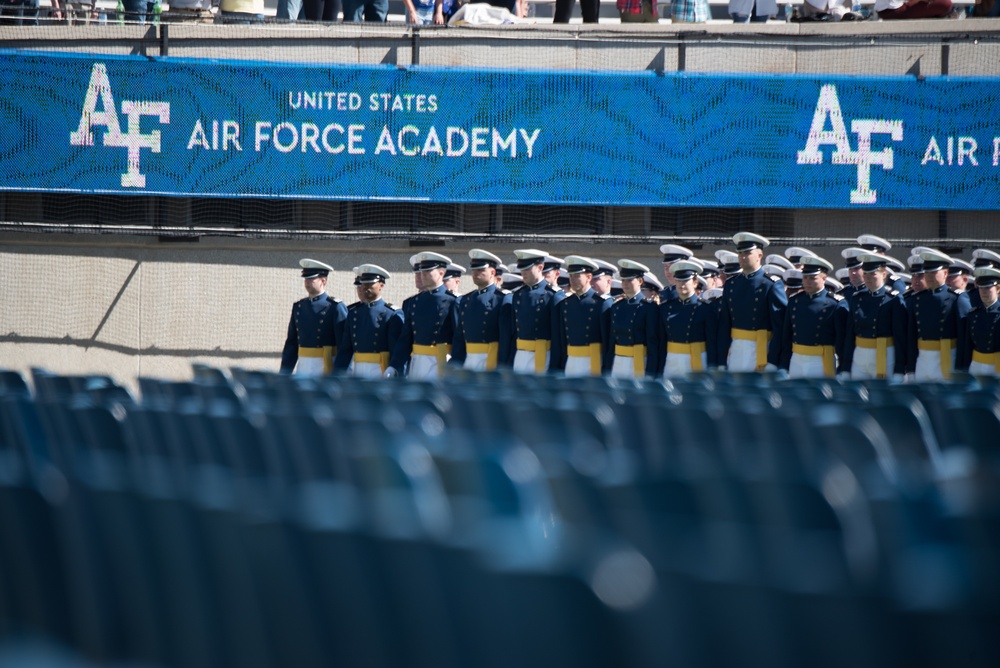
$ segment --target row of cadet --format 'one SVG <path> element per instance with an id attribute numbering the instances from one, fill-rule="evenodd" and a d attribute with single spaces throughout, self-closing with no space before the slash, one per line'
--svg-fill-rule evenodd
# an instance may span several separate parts
<path id="1" fill-rule="evenodd" d="M 346 376 L 318 378 L 196 368 L 194 382 L 142 380 L 142 403 L 109 394 L 98 378 L 34 375 L 34 397 L 15 376 L 0 386 L 0 634 L 19 625 L 51 634 L 98 663 L 192 668 L 364 666 L 775 666 L 994 666 L 1000 599 L 996 449 L 986 428 L 976 440 L 995 451 L 991 461 L 964 456 L 959 448 L 896 429 L 893 414 L 918 419 L 908 402 L 933 406 L 941 396 L 996 408 L 996 387 L 807 381 L 773 383 L 769 375 L 708 375 L 673 383 L 596 378 L 579 380 L 454 370 L 449 383 L 388 383 Z M 269 387 L 289 396 L 283 409 L 254 410 L 252 401 L 229 404 L 225 389 L 253 398 Z M 908 463 L 935 464 L 936 474 L 919 487 L 902 484 Z M 799 391 L 855 391 L 855 399 L 796 401 Z"/>
<path id="2" fill-rule="evenodd" d="M 665 288 L 642 263 L 623 258 L 616 265 L 576 254 L 560 259 L 538 249 L 515 250 L 518 285 L 508 292 L 513 274 L 496 255 L 478 248 L 469 252 L 474 290 L 459 297 L 455 282 L 466 270 L 438 252 L 421 252 L 410 258 L 418 291 L 397 310 L 380 298 L 390 272 L 368 263 L 354 269 L 359 300 L 349 306 L 324 292 L 331 266 L 308 258 L 300 261 L 307 297 L 294 304 L 281 360 L 281 371 L 313 374 L 347 372 L 362 376 L 435 378 L 448 363 L 477 371 L 509 366 L 520 373 L 557 373 L 572 377 L 608 374 L 618 377 L 674 377 L 719 367 L 733 372 L 772 371 L 791 377 L 889 378 L 895 382 L 949 380 L 953 370 L 993 376 L 1000 372 L 1000 255 L 984 248 L 973 251 L 974 266 L 927 247 L 914 247 L 906 265 L 885 254 L 892 244 L 874 235 L 861 235 L 858 246 L 843 250 L 847 287 L 830 278 L 833 264 L 804 248 L 791 247 L 784 256 L 763 254 L 770 241 L 759 235 L 743 231 L 734 236 L 735 251 L 718 250 L 717 262 L 695 259 L 689 249 L 673 244 L 662 245 Z M 972 274 L 977 290 L 963 290 Z M 622 294 L 611 293 L 617 281 Z"/>

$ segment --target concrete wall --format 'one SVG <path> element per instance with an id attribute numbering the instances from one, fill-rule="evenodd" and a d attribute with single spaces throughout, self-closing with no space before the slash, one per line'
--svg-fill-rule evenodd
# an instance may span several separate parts
<path id="1" fill-rule="evenodd" d="M 386 288 L 386 299 L 398 304 L 413 291 L 406 259 L 417 250 L 404 241 L 280 241 L 203 236 L 197 243 L 165 243 L 152 236 L 68 235 L 0 232 L 0 366 L 26 372 L 34 365 L 64 374 L 105 373 L 135 389 L 137 375 L 187 379 L 191 362 L 276 370 L 292 301 L 304 295 L 296 264 L 301 257 L 320 258 L 336 267 L 329 291 L 348 302 L 355 301 L 350 268 L 362 262 L 375 262 L 396 273 Z M 58 26 L 29 29 L 0 28 L 0 47 L 102 53 L 159 55 L 332 63 L 378 63 L 506 67 L 868 74 L 1000 75 L 1000 20 L 823 25 L 770 23 L 751 27 L 715 24 L 695 26 L 520 26 L 503 29 L 422 29 L 418 36 L 405 26 L 258 26 L 170 25 L 166 43 L 155 29 L 132 26 Z M 989 239 L 1000 241 L 994 212 L 899 212 L 882 214 L 874 221 L 862 211 L 753 212 L 752 228 L 762 233 L 807 244 L 839 265 L 839 249 L 861 231 L 913 239 L 962 238 L 965 252 Z M 540 245 L 559 256 L 576 252 L 613 261 L 628 256 L 661 270 L 656 245 L 612 246 L 590 238 L 582 241 L 513 243 L 489 248 L 509 260 L 515 247 Z M 618 234 L 650 235 L 649 209 L 607 208 L 608 220 Z M 442 242 L 438 249 L 464 265 L 469 242 Z M 476 208 L 467 206 L 465 230 L 474 233 Z M 716 246 L 697 249 L 699 255 L 710 258 Z"/>

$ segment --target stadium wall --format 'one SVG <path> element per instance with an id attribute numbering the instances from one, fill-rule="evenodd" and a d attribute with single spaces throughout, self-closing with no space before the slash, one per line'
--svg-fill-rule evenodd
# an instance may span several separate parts
<path id="1" fill-rule="evenodd" d="M 694 232 L 676 222 L 658 227 L 649 208 L 605 207 L 599 233 L 574 237 L 572 228 L 530 235 L 530 226 L 521 228 L 515 238 L 489 234 L 489 205 L 464 206 L 455 232 L 430 236 L 369 233 L 366 238 L 329 234 L 294 234 L 183 232 L 190 209 L 184 199 L 168 199 L 156 222 L 138 217 L 141 235 L 122 226 L 33 225 L 34 217 L 21 212 L 44 208 L 45 194 L 16 192 L 0 195 L 0 278 L 5 286 L 0 308 L 0 366 L 26 371 L 36 365 L 61 373 L 103 373 L 134 387 L 137 375 L 189 378 L 191 363 L 276 369 L 291 303 L 303 295 L 296 265 L 300 257 L 317 257 L 335 266 L 329 291 L 348 302 L 355 301 L 349 268 L 364 261 L 378 263 L 394 273 L 385 295 L 397 305 L 413 291 L 406 258 L 421 248 L 437 247 L 461 264 L 471 246 L 485 245 L 509 260 L 514 247 L 540 246 L 559 256 L 578 251 L 612 261 L 628 256 L 660 269 L 655 239 L 681 237 L 703 257 L 710 257 L 723 238 L 738 228 L 751 228 L 781 242 L 809 244 L 833 261 L 858 233 L 871 232 L 890 238 L 934 243 L 958 254 L 999 239 L 995 211 L 883 211 L 875 218 L 867 211 L 833 209 L 753 210 L 713 225 L 708 213 Z M 1000 20 L 998 21 L 867 23 L 846 25 L 768 24 L 752 28 L 724 25 L 658 28 L 585 26 L 416 31 L 402 26 L 236 26 L 171 25 L 168 30 L 134 26 L 66 27 L 0 30 L 0 49 L 317 63 L 378 64 L 557 69 L 914 76 L 997 76 L 1000 72 Z M 345 206 L 339 203 L 301 202 L 294 210 Z M 153 199 L 132 198 L 149 212 Z M 622 243 L 621 237 L 646 240 L 644 244 Z M 156 229 L 164 221 L 180 227 Z"/>

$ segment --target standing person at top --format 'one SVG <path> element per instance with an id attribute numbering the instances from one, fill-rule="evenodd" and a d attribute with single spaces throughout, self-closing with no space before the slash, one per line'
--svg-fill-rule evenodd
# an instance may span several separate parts
<path id="1" fill-rule="evenodd" d="M 606 354 L 611 336 L 609 312 L 613 299 L 598 294 L 591 285 L 592 274 L 599 269 L 598 263 L 589 258 L 573 255 L 565 257 L 570 280 L 571 294 L 554 306 L 557 315 L 552 345 L 551 370 L 563 371 L 567 377 L 599 376 L 610 367 L 610 359 Z"/>
<path id="2" fill-rule="evenodd" d="M 968 296 L 949 289 L 946 284 L 948 266 L 952 263 L 952 258 L 935 249 L 922 249 L 919 255 L 923 262 L 923 280 L 926 288 L 912 297 L 909 312 L 907 358 L 907 370 L 917 382 L 949 380 L 955 365 L 956 342 L 959 332 L 970 309 Z"/>
<path id="3" fill-rule="evenodd" d="M 425 380 L 437 378 L 441 374 L 450 354 L 451 344 L 457 324 L 457 298 L 448 293 L 443 281 L 445 271 L 451 260 L 445 256 L 434 252 L 423 252 L 415 256 L 423 273 L 422 282 L 425 289 L 409 301 L 403 313 L 404 320 L 399 339 L 395 346 L 385 376 L 390 377 L 402 375 L 408 362 L 408 378 Z"/>
<path id="4" fill-rule="evenodd" d="M 460 297 L 458 305 L 458 322 L 452 346 L 452 361 L 468 369 L 479 371 L 496 369 L 500 360 L 509 358 L 512 341 L 513 317 L 510 293 L 499 289 L 495 280 L 496 273 L 501 261 L 499 257 L 483 249 L 471 249 L 469 253 L 472 278 L 476 289 Z"/>
<path id="5" fill-rule="evenodd" d="M 754 233 L 739 232 L 734 237 L 741 273 L 726 279 L 719 310 L 717 363 L 733 372 L 764 371 L 776 371 L 781 349 L 781 339 L 788 300 L 783 283 L 779 277 L 765 275 L 762 268 L 763 251 L 770 243 L 767 239 Z"/>
<path id="6" fill-rule="evenodd" d="M 664 244 L 659 247 L 659 250 L 662 254 L 662 260 L 663 272 L 666 283 L 664 288 L 660 293 L 660 304 L 676 298 L 676 290 L 674 286 L 674 277 L 670 270 L 671 265 L 675 262 L 683 260 L 688 260 L 693 257 L 693 253 L 685 247 L 674 244 Z"/>
<path id="7" fill-rule="evenodd" d="M 623 293 L 623 297 L 613 303 L 610 310 L 611 330 L 611 340 L 608 347 L 608 353 L 613 359 L 611 365 L 611 375 L 615 377 L 640 378 L 655 375 L 655 350 L 651 351 L 649 341 L 651 329 L 656 325 L 656 304 L 650 302 L 643 296 L 644 275 L 649 272 L 649 268 L 633 260 L 621 259 L 618 263 Z M 652 360 L 651 366 L 647 360 Z"/>
<path id="8" fill-rule="evenodd" d="M 777 15 L 777 5 L 776 0 L 729 0 L 729 13 L 735 23 L 765 22 L 772 16 Z"/>
<path id="9" fill-rule="evenodd" d="M 621 23 L 658 23 L 658 13 L 657 0 L 617 0 L 616 5 L 619 11 Z M 707 0 L 692 0 L 696 3 L 705 3 L 707 7 Z"/>
<path id="10" fill-rule="evenodd" d="M 552 340 L 554 331 L 556 292 L 543 277 L 544 262 L 549 255 L 545 251 L 534 249 L 514 250 L 523 284 L 512 292 L 511 298 L 514 323 L 515 345 L 507 361 L 516 373 L 541 374 L 547 373 L 550 365 Z"/>
<path id="11" fill-rule="evenodd" d="M 556 4 L 553 23 L 569 23 L 571 19 L 576 0 L 556 0 Z M 580 0 L 582 19 L 584 23 L 598 23 L 599 19 L 599 14 L 600 0 Z"/>
<path id="12" fill-rule="evenodd" d="M 906 357 L 908 314 L 901 294 L 888 284 L 888 265 L 896 260 L 870 251 L 859 256 L 866 290 L 855 292 L 848 300 L 850 315 L 848 331 L 845 343 L 846 367 L 854 380 L 889 378 L 897 383 L 903 382 L 906 369 Z"/>
<path id="13" fill-rule="evenodd" d="M 326 293 L 328 274 L 334 269 L 329 265 L 306 257 L 299 262 L 307 297 L 298 301 L 293 305 L 280 365 L 281 372 L 315 376 L 332 373 L 333 359 L 337 352 L 337 345 L 343 334 L 343 328 L 348 309 L 343 302 Z"/>
<path id="14" fill-rule="evenodd" d="M 391 353 L 399 337 L 403 322 L 401 313 L 383 300 L 381 295 L 386 281 L 390 278 L 389 272 L 376 264 L 363 264 L 354 269 L 358 286 L 360 301 L 349 307 L 344 330 L 333 367 L 337 373 L 350 371 L 354 376 L 374 378 L 381 377 L 388 367 Z"/>
<path id="15" fill-rule="evenodd" d="M 834 377 L 838 371 L 844 371 L 845 360 L 843 347 L 848 325 L 847 301 L 841 296 L 827 291 L 826 280 L 829 272 L 833 271 L 833 265 L 821 257 L 802 257 L 802 272 L 803 290 L 789 299 L 784 320 L 779 368 L 788 372 L 789 378 L 807 378 Z"/>

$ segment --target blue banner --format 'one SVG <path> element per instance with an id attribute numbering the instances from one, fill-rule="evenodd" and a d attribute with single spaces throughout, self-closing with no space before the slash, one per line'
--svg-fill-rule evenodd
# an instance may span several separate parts
<path id="1" fill-rule="evenodd" d="M 336 66 L 4 52 L 0 83 L 0 189 L 24 191 L 459 202 L 680 206 L 962 209 L 1000 209 L 1000 79 L 657 73 L 652 72 L 508 71 L 382 66 Z"/>

